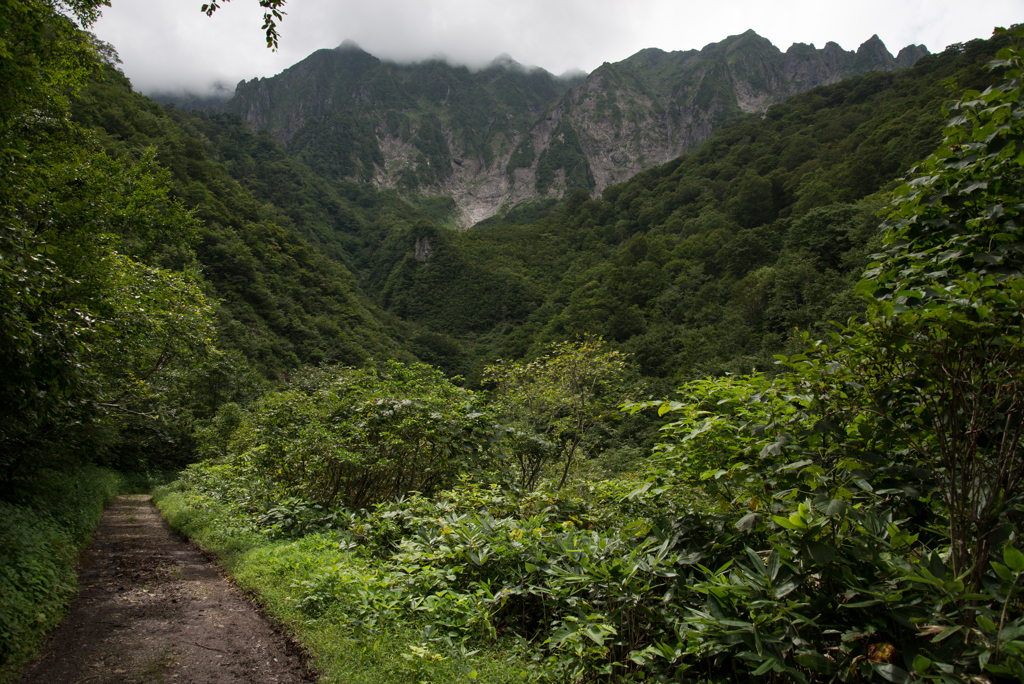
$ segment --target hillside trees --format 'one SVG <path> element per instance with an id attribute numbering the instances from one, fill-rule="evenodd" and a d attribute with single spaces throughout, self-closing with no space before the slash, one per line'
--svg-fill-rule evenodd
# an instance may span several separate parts
<path id="1" fill-rule="evenodd" d="M 109 156 L 121 159 L 139 158 L 151 145 L 156 151 L 156 163 L 169 171 L 170 194 L 189 207 L 200 222 L 190 260 L 201 265 L 206 289 L 217 299 L 216 314 L 220 345 L 237 366 L 241 362 L 269 380 L 277 380 L 302 363 L 340 363 L 359 366 L 372 359 L 402 355 L 394 339 L 404 332 L 384 324 L 359 291 L 352 269 L 359 252 L 355 236 L 364 232 L 363 204 L 387 204 L 375 193 L 350 183 L 351 196 L 313 174 L 298 161 L 287 157 L 281 147 L 268 136 L 255 134 L 231 114 L 208 119 L 160 107 L 144 96 L 133 92 L 126 77 L 108 65 L 81 90 L 71 106 L 75 120 L 90 128 Z"/>
<path id="2" fill-rule="evenodd" d="M 0 140 L 5 172 L 0 183 L 0 215 L 2 251 L 0 262 L 0 361 L 6 371 L 0 392 L 0 488 L 23 476 L 27 464 L 57 463 L 83 445 L 95 456 L 114 445 L 143 418 L 151 427 L 181 409 L 180 391 L 213 348 L 211 312 L 187 258 L 161 268 L 153 260 L 154 252 L 187 254 L 197 226 L 191 214 L 168 195 L 168 175 L 154 164 L 152 154 L 116 162 L 105 156 L 69 118 L 67 97 L 83 84 L 100 60 L 93 45 L 59 9 L 86 23 L 95 17 L 99 2 L 53 3 L 28 1 L 8 3 L 0 67 L 20 88 L 4 88 Z"/>
<path id="3" fill-rule="evenodd" d="M 378 214 L 366 221 L 375 228 L 358 236 L 369 262 L 363 287 L 386 311 L 461 341 L 466 354 L 456 365 L 471 383 L 480 382 L 480 369 L 496 359 L 538 356 L 546 345 L 587 333 L 602 336 L 634 359 L 643 375 L 679 381 L 727 372 L 774 371 L 773 354 L 795 352 L 794 327 L 827 336 L 832 321 L 863 313 L 865 305 L 852 291 L 872 253 L 880 249 L 875 216 L 899 176 L 937 147 L 944 126 L 939 106 L 948 96 L 943 79 L 981 90 L 993 81 L 983 64 L 1011 39 L 1000 34 L 987 41 L 974 41 L 969 51 L 928 56 L 909 69 L 862 76 L 819 88 L 772 106 L 764 116 L 736 116 L 689 154 L 639 174 L 590 198 L 585 182 L 565 202 L 518 207 L 503 218 L 493 217 L 463 233 L 446 232 L 433 264 L 412 258 L 414 236 L 401 235 Z"/>

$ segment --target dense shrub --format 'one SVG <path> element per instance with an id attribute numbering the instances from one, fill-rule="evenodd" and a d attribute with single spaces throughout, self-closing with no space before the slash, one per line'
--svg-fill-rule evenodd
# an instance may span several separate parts
<path id="1" fill-rule="evenodd" d="M 96 468 L 86 468 L 67 472 L 43 471 L 12 500 L 0 500 L 0 681 L 6 681 L 17 665 L 25 659 L 47 631 L 58 623 L 77 588 L 74 566 L 79 552 L 89 541 L 104 507 L 119 490 L 120 480 L 114 473 Z"/>
<path id="2" fill-rule="evenodd" d="M 292 496 L 329 506 L 340 503 L 354 509 L 416 491 L 429 493 L 449 485 L 459 473 L 483 466 L 493 431 L 475 395 L 452 384 L 439 372 L 420 363 L 408 366 L 389 361 L 381 371 L 335 367 L 311 369 L 296 374 L 290 387 L 266 395 L 239 416 L 239 408 L 230 404 L 223 409 L 231 420 L 216 418 L 213 426 L 228 426 L 205 432 L 207 454 L 222 449 L 227 463 L 238 478 L 254 483 L 268 500 Z"/>

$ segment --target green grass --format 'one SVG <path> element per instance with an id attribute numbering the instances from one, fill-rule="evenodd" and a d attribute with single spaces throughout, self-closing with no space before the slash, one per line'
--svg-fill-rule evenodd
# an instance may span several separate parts
<path id="1" fill-rule="evenodd" d="M 272 540 L 246 526 L 237 514 L 222 504 L 193 491 L 182 491 L 174 485 L 156 489 L 154 499 L 170 525 L 203 547 L 218 554 L 222 563 L 241 587 L 257 596 L 269 614 L 287 628 L 307 648 L 324 683 L 340 684 L 462 683 L 474 681 L 503 684 L 537 681 L 539 670 L 529 667 L 522 650 L 512 642 L 481 643 L 470 650 L 447 648 L 425 638 L 422 624 L 383 620 L 367 626 L 352 617 L 358 614 L 359 588 L 381 578 L 374 562 L 342 549 L 334 534 L 314 534 L 294 540 Z M 329 596 L 322 612 L 300 605 L 300 599 L 328 573 L 340 577 L 342 590 Z"/>
<path id="2" fill-rule="evenodd" d="M 31 658 L 46 633 L 60 622 L 77 590 L 75 563 L 79 553 L 91 540 L 92 534 L 106 504 L 122 489 L 122 479 L 117 473 L 93 466 L 66 471 L 43 470 L 0 502 L 0 683 L 11 681 L 21 665 Z"/>

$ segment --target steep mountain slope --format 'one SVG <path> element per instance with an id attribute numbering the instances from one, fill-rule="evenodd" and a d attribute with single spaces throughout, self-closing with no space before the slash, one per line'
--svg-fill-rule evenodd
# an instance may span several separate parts
<path id="1" fill-rule="evenodd" d="M 604 190 L 599 199 L 579 188 L 564 203 L 549 199 L 524 205 L 462 233 L 438 227 L 454 204 L 442 198 L 414 207 L 397 192 L 368 183 L 324 178 L 313 173 L 302 158 L 316 162 L 314 147 L 292 155 L 265 130 L 256 134 L 237 115 L 188 113 L 125 101 L 122 92 L 96 93 L 81 115 L 106 129 L 108 150 L 121 155 L 148 140 L 161 144 L 161 157 L 179 180 L 179 196 L 208 219 L 209 234 L 198 254 L 225 305 L 225 339 L 281 372 L 297 362 L 340 359 L 348 363 L 408 352 L 478 382 L 480 367 L 498 357 L 523 357 L 547 342 L 586 332 L 601 334 L 635 355 L 645 375 L 669 377 L 766 367 L 796 326 L 809 328 L 856 313 L 857 303 L 847 289 L 863 266 L 878 200 L 870 198 L 934 147 L 943 126 L 939 105 L 949 94 L 942 83 L 951 77 L 964 87 L 983 87 L 993 79 L 984 66 L 1000 44 L 995 38 L 923 58 L 912 69 L 868 73 L 788 98 L 763 114 L 734 114 L 692 152 Z M 249 192 L 262 204 L 250 220 L 274 224 L 297 245 L 278 254 L 265 235 L 232 218 L 226 208 Z M 231 270 L 239 255 L 258 272 L 286 269 L 273 286 Z M 209 250 L 235 232 L 246 248 Z M 339 275 L 304 276 L 314 264 L 330 265 Z M 648 56 L 637 69 L 656 73 L 659 64 Z M 571 120 L 562 119 L 566 140 L 572 140 Z M 358 302 L 360 291 L 384 311 Z M 326 291 L 319 283 L 339 282 L 344 286 Z M 441 84 L 449 67 L 435 64 Z M 358 349 L 337 349 L 335 339 Z"/>
<path id="2" fill-rule="evenodd" d="M 325 177 L 357 180 L 405 190 L 452 195 L 461 206 L 468 224 L 493 212 L 476 208 L 481 202 L 488 207 L 506 191 L 501 173 L 516 143 L 531 127 L 545 105 L 574 84 L 539 69 L 527 69 L 506 57 L 497 58 L 490 67 L 475 73 L 436 60 L 411 66 L 384 63 L 350 43 L 333 50 L 321 50 L 276 77 L 240 83 L 226 109 L 238 114 L 259 130 L 268 130 L 293 153 Z"/>
<path id="3" fill-rule="evenodd" d="M 269 378 L 281 378 L 299 364 L 329 362 L 359 365 L 404 354 L 380 312 L 365 300 L 344 260 L 317 247 L 314 230 L 303 236 L 287 214 L 257 198 L 204 150 L 205 136 L 194 124 L 203 120 L 181 112 L 167 111 L 144 96 L 132 92 L 128 79 L 110 67 L 79 93 L 72 106 L 75 119 L 91 129 L 111 157 L 138 158 L 149 146 L 157 149 L 157 162 L 171 172 L 174 196 L 193 212 L 203 223 L 194 254 L 170 254 L 163 258 L 199 262 L 209 297 L 219 302 L 216 312 L 220 346 L 238 353 L 254 368 Z M 324 201 L 321 210 L 341 223 L 351 219 L 342 206 Z"/>
<path id="4" fill-rule="evenodd" d="M 758 110 L 816 86 L 874 70 L 889 71 L 911 65 L 928 50 L 918 46 L 905 47 L 895 59 L 876 36 L 851 53 L 830 42 L 821 51 L 809 45 L 793 45 L 785 54 L 752 31 L 697 50 L 669 53 L 649 48 L 617 64 L 605 64 L 578 84 L 537 69 L 528 69 L 503 56 L 479 73 L 437 61 L 408 65 L 385 63 L 351 44 L 319 51 L 275 77 L 240 83 L 226 107 L 260 130 L 266 130 L 319 173 L 329 178 L 358 180 L 407 191 L 454 197 L 460 212 L 456 223 L 466 227 L 530 198 L 563 196 L 575 189 L 597 191 L 689 150 L 731 115 Z"/>

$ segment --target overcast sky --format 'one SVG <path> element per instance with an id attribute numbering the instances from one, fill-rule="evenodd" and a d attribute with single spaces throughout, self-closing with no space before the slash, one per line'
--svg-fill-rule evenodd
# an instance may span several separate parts
<path id="1" fill-rule="evenodd" d="M 523 64 L 540 66 L 558 75 L 573 68 L 591 71 L 605 61 L 616 62 L 646 47 L 676 50 L 693 49 L 752 28 L 784 51 L 794 42 L 812 43 L 819 48 L 831 40 L 852 51 L 876 32 L 893 54 L 909 43 L 923 44 L 934 53 L 952 43 L 990 36 L 993 27 L 1024 21 L 1024 0 L 980 0 L 969 4 L 959 0 L 851 0 L 841 3 L 818 0 L 699 0 L 395 0 L 289 0 L 281 30 L 280 50 L 276 54 L 266 48 L 258 0 L 233 0 L 209 19 L 200 11 L 203 0 L 114 0 L 92 31 L 115 46 L 136 89 L 145 92 L 187 89 L 200 92 L 218 80 L 232 90 L 239 80 L 276 74 L 318 49 L 335 47 L 348 38 L 379 58 L 412 62 L 444 54 L 453 63 L 479 66 L 505 52 Z"/>

